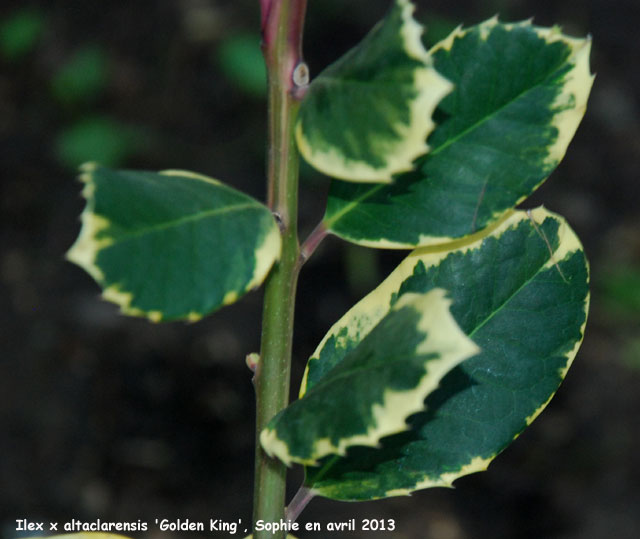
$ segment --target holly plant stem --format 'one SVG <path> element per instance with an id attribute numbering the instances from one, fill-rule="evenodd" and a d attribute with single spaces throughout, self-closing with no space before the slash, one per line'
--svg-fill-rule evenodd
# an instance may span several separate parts
<path id="1" fill-rule="evenodd" d="M 288 404 L 294 309 L 300 250 L 297 233 L 298 189 L 298 156 L 293 135 L 293 130 L 299 106 L 299 85 L 294 82 L 294 71 L 302 63 L 301 54 L 302 30 L 307 0 L 261 0 L 263 50 L 268 76 L 268 142 L 267 177 L 268 205 L 280 223 L 282 238 L 282 254 L 266 281 L 263 314 L 260 360 L 256 368 L 254 381 L 256 394 L 256 449 L 254 491 L 254 529 L 256 521 L 279 522 L 284 516 L 286 468 L 280 461 L 271 458 L 260 448 L 259 435 L 271 418 Z M 254 539 L 284 539 L 286 531 L 274 534 L 269 530 L 254 531 Z"/>

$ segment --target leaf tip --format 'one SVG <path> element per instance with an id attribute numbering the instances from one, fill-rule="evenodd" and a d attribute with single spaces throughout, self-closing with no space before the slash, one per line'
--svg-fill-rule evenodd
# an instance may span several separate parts
<path id="1" fill-rule="evenodd" d="M 439 377 L 459 363 L 477 354 L 481 351 L 477 344 L 464 333 L 456 321 L 451 311 L 452 300 L 446 290 L 442 288 L 435 288 L 425 294 L 406 293 L 401 296 L 395 305 L 413 304 L 421 315 L 419 327 L 427 336 L 417 351 L 422 354 L 437 353 L 447 357 L 447 361 L 443 365 L 444 370 Z"/>
<path id="2" fill-rule="evenodd" d="M 401 14 L 403 22 L 401 29 L 406 51 L 409 56 L 421 61 L 429 61 L 429 55 L 422 42 L 422 36 L 424 32 L 424 26 L 414 19 L 413 15 L 415 11 L 415 6 L 411 0 L 397 0 L 397 4 L 402 11 Z"/>
<path id="3" fill-rule="evenodd" d="M 435 127 L 432 116 L 438 103 L 453 89 L 453 85 L 434 69 L 432 60 L 422 41 L 423 27 L 413 16 L 415 5 L 408 0 L 397 0 L 388 16 L 357 46 L 316 78 L 302 106 L 300 117 L 295 129 L 295 137 L 301 154 L 313 167 L 334 178 L 354 182 L 387 184 L 392 183 L 395 175 L 413 170 L 415 160 L 429 151 L 426 140 Z M 375 122 L 365 120 L 353 111 L 378 110 Z M 327 121 L 326 99 L 331 99 L 340 110 L 331 112 L 331 118 Z M 386 55 L 391 48 L 394 60 L 391 66 L 381 59 L 382 49 Z M 350 105 L 357 101 L 363 102 L 357 107 Z M 356 91 L 353 86 L 354 81 L 358 83 Z"/>

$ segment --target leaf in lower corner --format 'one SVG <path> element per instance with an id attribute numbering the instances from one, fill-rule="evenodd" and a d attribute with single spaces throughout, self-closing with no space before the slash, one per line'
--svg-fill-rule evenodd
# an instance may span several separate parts
<path id="1" fill-rule="evenodd" d="M 426 293 L 405 294 L 340 363 L 326 373 L 304 397 L 293 403 L 274 418 L 260 435 L 261 442 L 266 451 L 288 464 L 292 462 L 311 464 L 329 454 L 344 454 L 347 448 L 356 445 L 375 446 L 382 437 L 406 430 L 406 417 L 423 409 L 424 398 L 436 388 L 444 375 L 461 362 L 477 352 L 477 348 L 460 330 L 449 313 L 450 302 L 441 288 Z"/>
<path id="2" fill-rule="evenodd" d="M 411 17 L 415 6 L 408 0 L 396 0 L 389 14 L 364 38 L 362 42 L 325 70 L 312 82 L 302 103 L 296 128 L 296 137 L 301 154 L 313 166 L 325 174 L 353 182 L 390 182 L 394 174 L 412 169 L 414 159 L 428 151 L 426 140 L 434 127 L 431 117 L 436 105 L 451 89 L 450 83 L 433 68 L 432 61 L 421 41 L 422 27 Z"/>
<path id="3" fill-rule="evenodd" d="M 246 292 L 260 285 L 280 253 L 280 233 L 270 211 L 256 200 L 211 178 L 185 171 L 167 171 L 159 173 L 108 169 L 93 165 L 85 167 L 81 179 L 85 185 L 83 194 L 87 202 L 82 218 L 82 227 L 79 237 L 68 253 L 68 259 L 84 268 L 103 288 L 103 297 L 119 305 L 125 314 L 147 317 L 153 321 L 182 319 L 196 320 L 222 306 L 233 302 Z"/>
<path id="4" fill-rule="evenodd" d="M 550 401 L 574 359 L 583 337 L 589 303 L 588 266 L 579 240 L 561 217 L 540 208 L 530 213 L 516 212 L 502 222 L 490 235 L 473 241 L 461 242 L 449 250 L 429 248 L 416 250 L 373 292 L 350 310 L 329 332 L 309 361 L 300 394 L 306 395 L 323 382 L 327 372 L 335 369 L 405 294 L 424 293 L 437 287 L 449 290 L 452 300 L 451 311 L 458 325 L 478 346 L 481 352 L 452 369 L 425 401 L 426 411 L 411 416 L 408 431 L 381 439 L 379 448 L 353 447 L 343 456 L 328 456 L 316 467 L 306 467 L 306 486 L 319 495 L 342 500 L 364 500 L 408 494 L 416 490 L 438 486 L 449 486 L 458 477 L 482 470 L 532 422 Z"/>
<path id="5" fill-rule="evenodd" d="M 477 232 L 494 223 L 533 192 L 551 173 L 560 162 L 584 114 L 593 79 L 589 69 L 590 39 L 575 39 L 562 34 L 558 28 L 541 28 L 528 23 L 504 24 L 492 19 L 477 26 L 458 30 L 431 50 L 435 68 L 455 85 L 454 91 L 441 101 L 435 115 L 439 123 L 429 139 L 430 152 L 419 160 L 414 171 L 396 176 L 392 185 L 369 185 L 332 181 L 324 226 L 344 239 L 364 245 L 386 248 L 408 248 L 446 243 Z"/>

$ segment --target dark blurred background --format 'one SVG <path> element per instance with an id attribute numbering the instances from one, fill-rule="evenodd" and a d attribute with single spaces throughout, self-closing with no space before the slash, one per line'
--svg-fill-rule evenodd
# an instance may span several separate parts
<path id="1" fill-rule="evenodd" d="M 198 323 L 156 325 L 118 315 L 116 308 L 101 301 L 94 281 L 62 258 L 77 234 L 82 203 L 75 167 L 88 159 L 114 166 L 149 169 L 185 168 L 212 176 L 264 199 L 265 77 L 258 46 L 259 9 L 257 0 L 39 1 L 4 0 L 0 9 L 0 172 L 1 176 L 0 289 L 0 537 L 15 537 L 15 519 L 136 521 L 160 518 L 250 520 L 253 459 L 253 390 L 243 356 L 259 349 L 260 292 Z M 455 489 L 431 489 L 414 495 L 359 505 L 314 499 L 299 520 L 321 522 L 351 518 L 395 518 L 396 532 L 330 534 L 330 538 L 384 537 L 416 539 L 637 539 L 640 535 L 640 236 L 638 157 L 640 153 L 638 34 L 640 4 L 635 0 L 418 1 L 417 18 L 427 25 L 430 44 L 461 23 L 472 25 L 499 13 L 504 21 L 533 17 L 536 25 L 560 24 L 569 35 L 593 35 L 592 69 L 597 75 L 587 114 L 562 165 L 526 205 L 542 204 L 566 216 L 585 243 L 592 270 L 592 308 L 584 344 L 563 386 L 542 416 L 483 473 L 458 480 Z M 369 251 L 328 238 L 304 270 L 300 281 L 293 388 L 297 389 L 305 361 L 331 324 L 392 269 L 404 253 Z M 313 75 L 353 45 L 386 11 L 390 0 L 309 1 L 305 53 Z M 303 165 L 301 189 L 301 236 L 305 236 L 320 218 L 329 181 Z M 200 537 L 196 532 L 159 533 L 152 524 L 148 533 L 130 534 L 137 538 Z M 299 470 L 291 473 L 291 493 L 302 479 Z M 325 534 L 299 533 L 301 539 Z"/>

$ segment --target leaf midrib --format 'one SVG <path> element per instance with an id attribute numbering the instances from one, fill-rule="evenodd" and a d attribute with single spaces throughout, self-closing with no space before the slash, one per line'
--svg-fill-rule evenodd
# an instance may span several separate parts
<path id="1" fill-rule="evenodd" d="M 466 335 L 471 338 L 502 310 L 525 288 L 537 277 L 542 273 L 552 268 L 545 267 L 550 261 L 554 261 L 556 265 L 563 261 L 555 261 L 555 253 L 559 251 L 557 246 L 535 269 L 522 283 L 493 310 L 487 316 L 483 317 L 481 322 L 468 332 L 464 331 Z M 326 373 L 321 377 L 320 381 L 316 382 L 310 390 L 309 388 L 309 393 L 321 384 L 324 383 L 323 379 L 331 373 L 331 371 L 339 366 L 349 354 L 356 350 L 360 343 L 370 334 L 371 329 L 351 350 Z M 440 260 L 439 265 L 441 265 L 447 257 Z M 571 251 L 567 254 L 573 254 L 576 251 Z"/>
<path id="2" fill-rule="evenodd" d="M 531 276 L 527 279 L 495 309 L 487 316 L 474 328 L 467 334 L 471 338 L 488 323 L 500 312 L 525 288 L 539 275 L 551 268 L 545 268 L 546 264 L 551 260 L 553 260 L 553 256 L 557 250 L 557 248 L 552 255 L 531 274 Z"/>
<path id="3" fill-rule="evenodd" d="M 424 155 L 430 157 L 436 155 L 454 143 L 457 142 L 495 117 L 504 110 L 520 99 L 528 93 L 538 88 L 561 68 L 564 63 L 569 60 L 565 59 L 560 64 L 554 67 L 546 77 L 536 84 L 519 93 L 510 100 L 492 112 L 492 114 L 484 117 L 452 137 L 443 142 L 440 146 L 434 148 Z M 347 213 L 353 210 L 353 208 L 385 187 L 389 187 L 389 184 L 377 184 L 368 191 L 350 202 L 330 218 L 324 220 L 325 226 L 329 229 Z"/>
<path id="4" fill-rule="evenodd" d="M 508 304 L 527 286 L 540 274 L 550 268 L 544 268 L 548 261 L 553 259 L 553 254 L 558 251 L 556 249 L 546 262 L 540 265 L 532 275 L 527 279 L 502 303 L 498 309 L 496 309 L 472 330 L 468 333 L 468 337 L 472 338 L 475 334 L 500 312 Z M 318 484 L 329 471 L 341 458 L 339 455 L 333 455 L 331 459 L 322 466 L 318 472 L 316 479 L 312 486 Z"/>
<path id="5" fill-rule="evenodd" d="M 214 216 L 252 208 L 259 210 L 260 206 L 252 202 L 245 203 L 202 211 L 172 220 L 150 226 L 143 227 L 131 232 L 120 235 L 116 237 L 112 236 L 107 236 L 115 242 L 106 247 L 108 247 L 132 240 L 148 234 L 156 233 L 160 231 L 179 227 L 190 222 L 206 219 Z M 108 232 L 109 228 L 105 228 L 102 232 Z"/>

